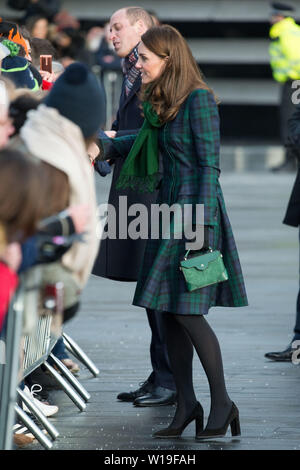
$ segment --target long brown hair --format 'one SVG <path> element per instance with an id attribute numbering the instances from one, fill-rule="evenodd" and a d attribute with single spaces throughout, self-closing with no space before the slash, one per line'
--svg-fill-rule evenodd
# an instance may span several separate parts
<path id="1" fill-rule="evenodd" d="M 152 52 L 158 56 L 166 60 L 166 64 L 160 76 L 149 84 L 142 85 L 141 90 L 141 101 L 149 100 L 157 113 L 162 123 L 164 123 L 175 118 L 181 105 L 192 91 L 197 88 L 205 89 L 213 93 L 204 80 L 202 75 L 187 43 L 178 30 L 169 25 L 154 26 L 148 30 L 142 35 L 141 39 L 144 45 Z"/>
<path id="2" fill-rule="evenodd" d="M 23 241 L 26 237 L 31 235 L 36 231 L 37 223 L 40 219 L 46 216 L 45 209 L 49 207 L 49 187 L 48 174 L 39 160 L 31 158 L 16 150 L 6 148 L 0 151 L 0 225 L 5 232 L 6 242 L 9 243 L 13 241 Z M 60 194 L 50 196 L 60 199 Z"/>

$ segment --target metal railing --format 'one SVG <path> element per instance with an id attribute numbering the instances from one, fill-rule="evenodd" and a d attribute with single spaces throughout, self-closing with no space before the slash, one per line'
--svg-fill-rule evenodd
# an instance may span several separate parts
<path id="1" fill-rule="evenodd" d="M 23 375 L 25 378 L 28 375 L 47 359 L 49 353 L 53 348 L 55 346 L 56 340 L 55 338 L 51 337 L 51 325 L 52 317 L 49 315 L 39 318 L 35 329 L 33 333 L 29 335 L 25 336 L 24 346 L 24 350 Z"/>
<path id="2" fill-rule="evenodd" d="M 12 432 L 15 416 L 16 390 L 18 382 L 19 366 L 20 342 L 22 329 L 23 303 L 23 293 L 21 285 L 18 289 L 12 301 L 7 315 L 6 332 L 1 341 L 5 344 L 5 351 L 3 347 L 4 357 L 1 358 L 0 371 L 0 449 L 6 450 L 12 448 Z"/>
<path id="3" fill-rule="evenodd" d="M 91 396 L 69 370 L 52 352 L 57 340 L 62 334 L 61 325 L 57 318 L 59 314 L 56 309 L 57 299 L 47 297 L 47 299 L 42 298 L 40 280 L 42 267 L 36 267 L 27 271 L 25 275 L 21 276 L 19 286 L 11 302 L 7 316 L 5 333 L 1 339 L 2 351 L 5 357 L 0 357 L 0 450 L 8 450 L 13 448 L 13 427 L 16 417 L 26 426 L 45 449 L 51 449 L 53 445 L 52 441 L 58 437 L 59 433 L 46 417 L 35 401 L 23 391 L 21 386 L 22 380 L 42 364 L 59 383 L 61 387 L 79 409 L 81 411 L 85 410 L 87 402 Z M 69 335 L 63 335 L 68 350 L 86 366 L 95 377 L 99 374 L 99 370 Z M 17 398 L 26 405 L 31 414 L 35 416 L 47 434 L 41 430 L 26 412 L 16 403 Z M 58 282 L 57 291 L 61 294 L 62 285 Z M 54 362 L 56 369 L 48 362 L 49 356 Z M 57 289 L 52 289 L 54 293 Z"/>
<path id="4" fill-rule="evenodd" d="M 122 71 L 106 70 L 101 70 L 101 67 L 98 65 L 94 65 L 92 69 L 98 79 L 102 84 L 104 88 L 106 96 L 106 120 L 105 129 L 107 130 L 111 129 L 112 124 L 116 118 L 117 112 L 119 107 L 119 103 L 123 79 L 123 75 Z"/>

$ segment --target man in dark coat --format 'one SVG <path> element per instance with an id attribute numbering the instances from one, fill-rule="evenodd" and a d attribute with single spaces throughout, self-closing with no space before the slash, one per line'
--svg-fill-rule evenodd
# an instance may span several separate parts
<path id="1" fill-rule="evenodd" d="M 138 59 L 137 46 L 143 33 L 153 25 L 151 17 L 145 10 L 137 7 L 130 7 L 116 11 L 112 16 L 110 22 L 111 37 L 115 50 L 119 57 L 124 58 L 123 68 L 124 76 L 117 118 L 112 127 L 113 131 L 105 132 L 110 137 L 120 136 L 133 133 L 137 133 L 143 122 L 138 95 L 141 84 L 140 72 L 135 66 Z M 117 398 L 123 401 L 131 401 L 136 406 L 159 406 L 173 404 L 176 398 L 175 386 L 169 364 L 160 313 L 147 308 L 147 315 L 152 334 L 150 350 L 152 372 L 146 381 L 136 391 L 120 393 Z M 102 240 L 98 256 L 92 274 L 119 281 L 137 281 L 144 254 L 146 240 L 142 239 L 133 240 L 128 237 L 124 239 L 111 239 L 107 238 Z M 130 190 L 116 190 L 116 183 L 125 159 L 119 158 L 114 161 L 114 169 L 108 203 L 114 206 L 116 213 L 116 233 L 118 238 L 119 230 L 118 222 L 120 217 L 126 217 L 127 227 L 134 218 L 127 216 L 127 212 L 121 206 L 119 198 L 126 196 L 127 208 L 136 203 L 143 204 L 149 209 L 156 201 L 157 193 L 140 193 Z M 95 169 L 98 170 L 96 161 Z"/>
<path id="2" fill-rule="evenodd" d="M 292 191 L 285 216 L 283 222 L 288 225 L 299 228 L 299 244 L 300 242 L 300 164 L 300 105 L 296 105 L 296 110 L 288 123 L 289 135 L 289 142 L 292 149 L 298 160 L 298 170 L 295 182 Z M 293 351 L 299 347 L 300 347 L 300 285 L 299 288 L 296 309 L 296 320 L 294 328 L 294 336 L 291 342 L 284 351 L 266 353 L 264 357 L 277 361 L 292 361 Z M 299 341 L 299 344 L 293 343 Z M 300 265 L 300 259 L 299 261 L 299 267 Z"/>

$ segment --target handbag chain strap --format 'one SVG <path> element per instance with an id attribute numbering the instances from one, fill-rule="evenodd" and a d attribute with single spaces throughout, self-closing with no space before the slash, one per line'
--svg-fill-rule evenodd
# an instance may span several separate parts
<path id="1" fill-rule="evenodd" d="M 188 259 L 188 256 L 191 250 L 189 249 L 186 253 L 183 259 L 186 260 Z M 213 249 L 210 247 L 208 247 L 208 251 L 211 252 L 213 252 Z"/>

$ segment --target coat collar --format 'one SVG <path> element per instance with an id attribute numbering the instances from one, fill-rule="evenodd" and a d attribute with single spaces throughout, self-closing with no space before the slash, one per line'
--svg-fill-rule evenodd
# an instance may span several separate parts
<path id="1" fill-rule="evenodd" d="M 139 74 L 139 76 L 135 81 L 130 92 L 126 98 L 125 92 L 125 88 L 123 85 L 122 96 L 122 103 L 120 107 L 120 109 L 123 109 L 133 97 L 137 94 L 140 89 L 141 85 L 141 77 Z"/>

